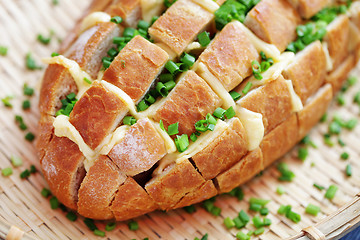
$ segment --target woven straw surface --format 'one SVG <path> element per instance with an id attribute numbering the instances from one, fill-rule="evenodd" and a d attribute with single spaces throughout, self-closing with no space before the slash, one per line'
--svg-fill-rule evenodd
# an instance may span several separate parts
<path id="1" fill-rule="evenodd" d="M 38 88 L 43 71 L 28 71 L 25 66 L 25 55 L 30 52 L 40 65 L 40 57 L 49 56 L 58 46 L 58 39 L 64 38 L 90 1 L 85 0 L 59 0 L 59 5 L 54 6 L 51 0 L 0 0 L 0 44 L 10 48 L 6 57 L 0 56 L 0 98 L 14 94 L 13 109 L 5 108 L 1 103 L 0 110 L 0 169 L 11 166 L 10 159 L 12 155 L 21 157 L 24 161 L 24 165 L 14 170 L 14 174 L 9 177 L 0 176 L 0 221 L 17 226 L 35 238 L 46 239 L 90 239 L 97 238 L 89 231 L 80 218 L 73 223 L 66 219 L 65 214 L 60 210 L 51 210 L 48 200 L 41 196 L 40 191 L 46 184 L 40 173 L 34 174 L 27 180 L 20 180 L 19 173 L 33 164 L 40 170 L 34 145 L 24 140 L 24 135 L 29 131 L 36 133 L 38 115 L 37 108 L 37 92 L 31 99 L 32 107 L 30 111 L 23 111 L 21 107 L 22 101 L 28 98 L 22 94 L 22 86 L 26 83 L 33 87 Z M 138 231 L 130 231 L 125 223 L 119 223 L 115 231 L 105 233 L 109 239 L 142 239 L 146 237 L 150 239 L 194 239 L 208 233 L 210 239 L 234 239 L 238 229 L 227 230 L 222 223 L 225 217 L 235 217 L 242 208 L 253 216 L 255 214 L 248 211 L 250 197 L 258 197 L 272 200 L 268 205 L 270 212 L 268 216 L 273 222 L 260 239 L 281 239 L 295 234 L 307 227 L 315 224 L 338 209 L 360 192 L 360 164 L 359 160 L 360 126 L 351 131 L 343 131 L 340 136 L 346 144 L 342 149 L 337 143 L 331 149 L 324 144 L 322 135 L 327 131 L 328 123 L 315 126 L 310 137 L 317 145 L 318 149 L 309 148 L 309 156 L 305 162 L 296 159 L 298 146 L 280 161 L 285 161 L 297 175 L 292 183 L 282 183 L 277 180 L 278 174 L 275 164 L 267 169 L 263 174 L 243 186 L 245 200 L 241 201 L 229 196 L 218 197 L 215 204 L 222 208 L 221 216 L 213 217 L 198 205 L 195 213 L 189 214 L 180 209 L 166 213 L 158 211 L 136 219 L 140 227 Z M 352 98 L 360 88 L 360 82 L 346 93 L 346 105 L 340 108 L 333 102 L 329 116 L 339 112 L 344 119 L 359 118 L 359 106 L 352 104 Z M 296 224 L 276 213 L 281 204 L 291 204 L 294 211 L 302 215 L 301 223 Z M 324 192 L 312 187 L 313 183 L 318 183 L 327 187 L 332 183 L 340 187 L 332 202 L 324 198 Z M 49 35 L 52 29 L 55 33 L 51 44 L 44 46 L 36 40 L 37 34 Z M 304 213 L 308 203 L 312 203 L 321 207 L 321 213 L 316 217 Z M 15 123 L 14 118 L 16 114 L 22 115 L 28 127 L 26 131 L 21 131 Z M 351 162 L 354 175 L 350 178 L 345 176 L 345 166 Z M 281 196 L 276 193 L 276 187 L 283 185 L 287 192 Z M 340 154 L 345 151 L 351 155 L 348 161 L 340 160 Z M 98 227 L 103 231 L 105 223 L 99 222 Z M 254 229 L 253 224 L 248 224 L 247 229 Z"/>

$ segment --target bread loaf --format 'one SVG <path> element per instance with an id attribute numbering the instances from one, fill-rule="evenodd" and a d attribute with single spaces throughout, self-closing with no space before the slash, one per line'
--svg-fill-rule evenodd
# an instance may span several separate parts
<path id="1" fill-rule="evenodd" d="M 158 209 L 167 210 L 188 206 L 228 191 L 247 181 L 287 152 L 318 122 L 336 93 L 359 58 L 360 48 L 360 2 L 354 1 L 351 5 L 329 0 L 248 0 L 186 0 L 168 1 L 158 0 L 94 0 L 82 18 L 64 41 L 58 55 L 44 60 L 49 65 L 43 78 L 39 104 L 41 115 L 37 145 L 43 173 L 53 194 L 66 206 L 89 218 L 127 220 Z"/>

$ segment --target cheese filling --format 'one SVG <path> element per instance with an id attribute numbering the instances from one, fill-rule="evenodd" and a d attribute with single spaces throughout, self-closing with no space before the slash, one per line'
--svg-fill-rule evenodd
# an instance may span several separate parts
<path id="1" fill-rule="evenodd" d="M 110 22 L 111 18 L 112 17 L 108 14 L 103 12 L 93 12 L 84 18 L 81 23 L 80 31 L 83 32 L 88 29 L 94 26 L 99 23 L 104 22 Z"/>
<path id="2" fill-rule="evenodd" d="M 151 22 L 153 16 L 159 16 L 163 12 L 164 8 L 163 0 L 141 0 L 141 4 L 142 16 L 143 20 L 148 21 L 146 22 Z"/>

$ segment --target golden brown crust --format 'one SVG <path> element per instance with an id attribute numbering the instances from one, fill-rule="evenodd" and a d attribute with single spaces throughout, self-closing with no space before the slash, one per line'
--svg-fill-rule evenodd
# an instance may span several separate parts
<path id="1" fill-rule="evenodd" d="M 101 143 L 104 138 L 112 132 L 126 114 L 128 111 L 126 104 L 113 93 L 103 87 L 100 83 L 96 81 L 92 85 L 82 96 L 75 105 L 73 111 L 71 112 L 69 120 L 72 125 L 78 130 L 84 141 L 90 148 L 94 149 Z"/>
<path id="2" fill-rule="evenodd" d="M 270 164 L 290 150 L 298 141 L 298 124 L 296 114 L 292 114 L 289 118 L 266 135 L 265 136 L 260 146 L 263 156 L 263 164 L 265 168 L 270 165 Z"/>
<path id="3" fill-rule="evenodd" d="M 120 35 L 122 28 L 119 28 L 115 23 L 109 22 L 103 22 L 96 25 L 82 33 L 79 37 L 69 49 L 65 54 L 66 57 L 77 62 L 81 68 L 87 72 L 93 79 L 97 79 L 98 72 L 102 66 L 102 58 L 106 56 L 109 49 L 113 46 L 112 42 L 114 37 Z"/>
<path id="4" fill-rule="evenodd" d="M 173 208 L 177 202 L 178 203 L 180 199 L 190 192 L 202 185 L 205 181 L 192 165 L 189 160 L 185 159 L 186 160 L 174 164 L 167 167 L 162 174 L 154 177 L 144 186 L 146 190 L 159 207 L 159 208 L 163 210 L 167 210 Z"/>
<path id="5" fill-rule="evenodd" d="M 292 112 L 292 101 L 289 89 L 283 77 L 279 76 L 276 80 L 270 82 L 265 85 L 251 91 L 241 99 L 237 103 L 242 107 L 254 112 L 261 113 L 263 117 L 263 122 L 265 130 L 265 134 L 271 130 L 290 116 Z"/>
<path id="6" fill-rule="evenodd" d="M 128 26 L 132 27 L 136 27 L 136 26 L 138 22 L 142 17 L 141 6 L 141 0 L 117 0 L 116 3 L 112 4 L 107 10 L 108 13 L 112 16 L 119 16 L 123 19 L 125 24 Z"/>
<path id="7" fill-rule="evenodd" d="M 217 138 L 211 143 L 198 153 L 191 158 L 202 175 L 206 180 L 212 179 L 222 172 L 241 160 L 241 157 L 246 154 L 248 145 L 246 133 L 239 119 L 238 118 L 234 118 L 229 121 L 229 125 L 227 129 Z"/>
<path id="8" fill-rule="evenodd" d="M 154 201 L 146 192 L 135 180 L 130 177 L 128 177 L 124 183 L 124 184 L 120 186 L 116 194 L 115 198 L 110 207 L 117 221 L 121 221 L 133 218 L 147 213 L 156 210 L 157 206 Z"/>
<path id="9" fill-rule="evenodd" d="M 330 0 L 289 0 L 294 6 L 298 11 L 302 17 L 308 19 L 315 15 L 315 14 L 321 10 L 326 6 L 330 4 Z"/>
<path id="10" fill-rule="evenodd" d="M 125 47 L 114 60 L 110 66 L 105 72 L 103 78 L 106 81 L 120 88 L 133 99 L 133 101 L 137 103 L 143 96 L 149 88 L 167 61 L 169 57 L 167 53 L 159 47 L 140 36 L 135 36 Z"/>
<path id="11" fill-rule="evenodd" d="M 56 111 L 60 109 L 62 104 L 60 100 L 64 98 L 67 95 L 73 92 L 77 94 L 77 86 L 73 78 L 69 72 L 68 69 L 61 65 L 55 64 L 50 64 L 46 70 L 43 78 L 40 92 L 39 103 L 40 114 L 46 114 L 55 116 Z"/>
<path id="12" fill-rule="evenodd" d="M 231 90 L 243 81 L 248 76 L 252 73 L 251 63 L 254 59 L 259 61 L 259 54 L 248 38 L 246 33 L 242 30 L 239 22 L 233 22 L 226 25 L 221 32 L 217 34 L 210 46 L 200 55 L 199 62 L 203 62 L 211 72 L 223 85 L 227 91 Z"/>
<path id="13" fill-rule="evenodd" d="M 248 153 L 240 162 L 239 162 L 229 169 L 216 177 L 216 181 L 219 188 L 219 193 L 225 193 L 230 191 L 241 184 L 245 183 L 247 181 L 262 170 L 264 169 L 263 162 L 262 151 L 258 148 Z"/>
<path id="14" fill-rule="evenodd" d="M 245 21 L 245 25 L 251 30 L 261 39 L 268 43 L 273 44 L 281 51 L 285 50 L 288 44 L 293 41 L 296 37 L 296 27 L 301 23 L 301 19 L 299 15 L 293 7 L 285 0 L 263 0 L 255 6 L 247 15 Z"/>
<path id="15" fill-rule="evenodd" d="M 323 50 L 321 43 L 317 41 L 308 46 L 302 51 L 296 55 L 293 63 L 287 67 L 283 73 L 284 78 L 292 81 L 295 91 L 304 104 L 306 101 L 306 99 L 316 92 L 323 83 L 325 78 L 326 72 L 326 56 Z"/>
<path id="16" fill-rule="evenodd" d="M 187 194 L 173 207 L 174 209 L 183 207 L 188 206 L 192 204 L 198 203 L 210 198 L 213 197 L 218 194 L 218 192 L 214 184 L 211 180 L 208 180 L 202 185 L 197 189 Z"/>
<path id="17" fill-rule="evenodd" d="M 120 170 L 116 166 L 108 157 L 104 156 L 100 156 L 94 163 L 90 168 L 85 177 L 80 187 L 78 194 L 78 211 L 82 216 L 94 219 L 110 219 L 115 218 L 110 208 L 110 204 L 111 204 L 120 185 L 124 183 L 126 176 L 118 171 Z"/>
<path id="18" fill-rule="evenodd" d="M 327 33 L 323 41 L 327 43 L 330 56 L 333 62 L 333 69 L 335 69 L 341 64 L 348 54 L 347 48 L 349 41 L 349 18 L 345 15 L 341 15 L 329 24 L 327 28 Z"/>
<path id="19" fill-rule="evenodd" d="M 55 118 L 53 116 L 47 115 L 42 115 L 40 118 L 38 126 L 38 133 L 36 140 L 36 146 L 38 153 L 39 160 L 43 158 L 46 152 L 47 147 L 53 137 L 54 133 L 54 129 L 53 124 Z"/>
<path id="20" fill-rule="evenodd" d="M 327 109 L 332 99 L 333 95 L 331 84 L 327 84 L 320 89 L 319 89 L 317 93 L 312 97 L 304 107 L 303 110 L 297 113 L 298 117 L 299 127 L 299 133 L 298 140 L 302 139 L 320 119 Z"/>
<path id="21" fill-rule="evenodd" d="M 194 124 L 198 121 L 204 119 L 208 113 L 212 113 L 215 109 L 221 105 L 222 101 L 213 91 L 202 78 L 200 78 L 194 71 L 188 71 L 184 77 L 178 82 L 176 86 L 171 92 L 165 101 L 154 114 L 154 120 L 158 122 L 162 120 L 166 129 L 170 125 L 179 122 L 179 134 L 185 134 L 189 135 L 195 131 Z"/>
<path id="22" fill-rule="evenodd" d="M 356 63 L 354 54 L 352 54 L 346 58 L 335 70 L 327 75 L 325 81 L 326 83 L 330 83 L 332 85 L 333 91 L 334 94 L 339 91 L 341 87 L 347 78 L 348 74 L 355 65 Z"/>
<path id="23" fill-rule="evenodd" d="M 114 147 L 109 153 L 109 156 L 119 168 L 121 172 L 122 172 L 129 176 L 133 176 L 140 173 L 148 170 L 166 154 L 166 150 L 164 141 L 151 123 L 148 119 L 140 119 L 136 124 L 132 126 L 126 134 L 124 138 L 117 144 Z"/>
<path id="24" fill-rule="evenodd" d="M 46 153 L 41 162 L 42 171 L 46 180 L 48 183 L 52 193 L 65 205 L 70 208 L 76 210 L 77 208 L 77 191 L 80 185 L 82 178 L 85 173 L 83 166 L 84 157 L 76 144 L 67 138 L 61 138 L 54 136 L 47 148 Z"/>
<path id="25" fill-rule="evenodd" d="M 179 56 L 183 53 L 188 44 L 195 39 L 198 34 L 206 27 L 214 16 L 213 14 L 203 9 L 203 8 L 189 0 L 178 0 L 153 24 L 149 31 L 150 37 L 156 41 L 154 42 L 163 42 L 168 46 Z"/>

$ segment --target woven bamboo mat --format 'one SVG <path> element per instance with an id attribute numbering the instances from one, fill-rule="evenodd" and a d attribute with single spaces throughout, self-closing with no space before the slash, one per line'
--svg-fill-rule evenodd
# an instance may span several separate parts
<path id="1" fill-rule="evenodd" d="M 37 89 L 43 70 L 30 71 L 25 68 L 25 55 L 30 52 L 40 65 L 40 57 L 49 56 L 58 46 L 58 39 L 63 39 L 89 2 L 85 0 L 59 0 L 59 4 L 55 6 L 52 0 L 0 0 L 0 44 L 10 48 L 6 57 L 0 56 L 0 98 L 14 94 L 13 109 L 5 108 L 0 102 L 0 169 L 11 166 L 10 156 L 20 156 L 24 161 L 24 165 L 14 170 L 14 174 L 9 177 L 0 176 L 0 222 L 17 226 L 34 238 L 47 239 L 96 239 L 93 233 L 89 231 L 80 218 L 74 223 L 69 221 L 61 210 L 51 210 L 48 200 L 41 196 L 40 191 L 46 184 L 40 173 L 34 174 L 27 180 L 20 180 L 19 173 L 33 164 L 40 170 L 34 145 L 24 140 L 25 131 L 21 131 L 15 123 L 14 117 L 17 113 L 22 116 L 30 131 L 36 133 L 38 115 L 37 108 L 37 94 L 31 98 L 32 107 L 30 111 L 23 111 L 21 107 L 22 101 L 28 98 L 22 94 L 22 87 L 25 83 Z M 360 162 L 358 161 L 360 152 L 360 125 L 352 131 L 343 131 L 340 136 L 347 145 L 343 148 L 336 144 L 331 148 L 325 145 L 322 136 L 327 131 L 328 123 L 323 123 L 313 129 L 310 136 L 319 149 L 309 148 L 309 156 L 304 163 L 297 158 L 297 147 L 281 160 L 287 163 L 297 176 L 292 183 L 281 183 L 276 179 L 279 175 L 274 165 L 266 170 L 261 177 L 257 177 L 242 187 L 245 193 L 245 200 L 241 201 L 229 196 L 218 197 L 215 204 L 222 209 L 221 216 L 213 217 L 198 205 L 196 213 L 190 214 L 181 209 L 166 213 L 158 211 L 136 219 L 141 227 L 136 231 L 130 231 L 125 223 L 119 223 L 116 230 L 105 234 L 111 239 L 142 239 L 148 237 L 152 239 L 194 239 L 208 233 L 210 239 L 234 239 L 238 229 L 227 230 L 223 224 L 223 218 L 228 217 L 234 218 L 241 209 L 248 211 L 250 197 L 258 197 L 272 200 L 268 205 L 270 212 L 268 218 L 272 219 L 272 224 L 259 239 L 282 239 L 293 235 L 323 219 L 351 200 L 360 190 Z M 340 108 L 333 102 L 329 116 L 339 113 L 345 119 L 355 118 L 359 119 L 360 106 L 352 104 L 352 99 L 356 92 L 360 90 L 360 81 L 346 93 L 346 105 Z M 296 224 L 276 213 L 281 204 L 291 204 L 294 211 L 302 215 L 301 223 Z M 332 183 L 340 187 L 332 202 L 324 198 L 324 191 L 320 191 L 313 187 L 313 183 L 318 183 L 327 187 Z M 37 34 L 49 35 L 52 29 L 54 33 L 53 40 L 46 47 L 36 40 Z M 316 217 L 304 213 L 308 203 L 312 203 L 321 207 L 321 213 Z M 351 162 L 353 170 L 353 177 L 345 177 L 345 166 Z M 280 184 L 286 189 L 286 193 L 280 196 L 276 193 L 276 189 Z M 349 160 L 344 161 L 340 159 L 340 154 L 345 151 L 350 154 Z M 98 226 L 102 231 L 105 224 L 100 222 Z M 360 77 L 360 70 L 352 73 Z M 253 229 L 252 224 L 247 224 L 248 229 Z"/>

